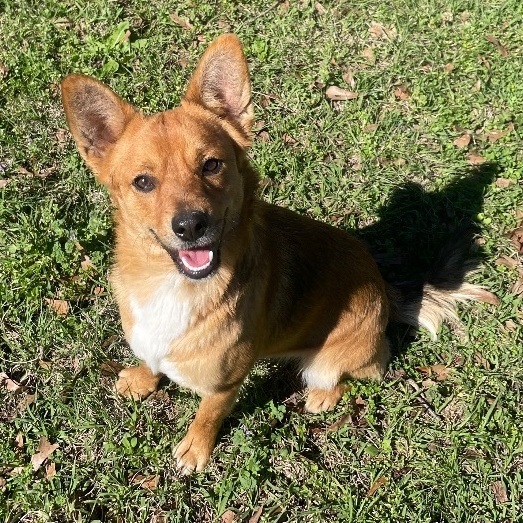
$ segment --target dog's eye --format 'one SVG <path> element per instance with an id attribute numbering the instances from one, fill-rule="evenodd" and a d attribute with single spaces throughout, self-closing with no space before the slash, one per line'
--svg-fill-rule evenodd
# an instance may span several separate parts
<path id="1" fill-rule="evenodd" d="M 212 158 L 206 160 L 203 166 L 202 172 L 204 176 L 218 173 L 221 169 L 223 165 L 223 161 L 218 159 Z"/>
<path id="2" fill-rule="evenodd" d="M 143 174 L 138 176 L 134 179 L 132 183 L 135 188 L 142 192 L 150 192 L 156 187 L 156 183 L 155 179 L 151 176 L 146 174 Z"/>

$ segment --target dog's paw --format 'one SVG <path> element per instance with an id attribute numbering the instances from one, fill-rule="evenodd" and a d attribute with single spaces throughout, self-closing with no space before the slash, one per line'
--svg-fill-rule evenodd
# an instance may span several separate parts
<path id="1" fill-rule="evenodd" d="M 305 406 L 305 410 L 312 413 L 318 413 L 330 410 L 334 408 L 349 387 L 340 384 L 331 390 L 319 389 L 311 389 L 309 390 Z"/>
<path id="2" fill-rule="evenodd" d="M 189 475 L 196 471 L 201 471 L 208 464 L 213 448 L 213 442 L 204 436 L 192 435 L 190 430 L 179 444 L 175 450 L 176 465 L 182 475 Z"/>
<path id="3" fill-rule="evenodd" d="M 145 398 L 155 391 L 158 385 L 159 377 L 152 374 L 146 366 L 140 366 L 124 368 L 118 375 L 118 379 L 115 386 L 118 393 L 128 398 L 132 398 L 136 400 Z"/>

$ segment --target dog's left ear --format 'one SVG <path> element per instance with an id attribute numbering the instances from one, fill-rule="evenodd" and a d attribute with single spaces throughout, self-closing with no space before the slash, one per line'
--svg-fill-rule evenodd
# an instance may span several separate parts
<path id="1" fill-rule="evenodd" d="M 191 80 L 185 97 L 186 101 L 198 104 L 230 122 L 248 138 L 250 135 L 253 122 L 253 108 L 251 102 L 251 90 L 247 63 L 239 40 L 234 34 L 225 34 L 216 39 L 208 48 L 201 59 Z"/>

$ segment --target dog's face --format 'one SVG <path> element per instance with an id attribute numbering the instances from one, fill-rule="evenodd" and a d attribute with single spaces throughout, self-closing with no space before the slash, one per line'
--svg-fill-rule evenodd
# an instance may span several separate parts
<path id="1" fill-rule="evenodd" d="M 67 77 L 62 84 L 63 99 L 69 126 L 83 157 L 101 182 L 107 186 L 118 212 L 119 224 L 130 237 L 135 237 L 138 249 L 145 239 L 156 241 L 169 254 L 181 273 L 194 280 L 210 276 L 219 266 L 222 241 L 238 222 L 243 203 L 244 183 L 239 165 L 249 142 L 252 114 L 247 66 L 238 40 L 233 35 L 224 35 L 212 44 L 202 58 L 180 107 L 173 110 L 147 117 L 139 113 L 100 82 L 78 74 Z"/>

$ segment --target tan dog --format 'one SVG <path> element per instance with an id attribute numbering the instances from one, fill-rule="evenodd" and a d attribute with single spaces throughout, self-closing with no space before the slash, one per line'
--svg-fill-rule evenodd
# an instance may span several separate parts
<path id="1" fill-rule="evenodd" d="M 391 317 L 417 326 L 422 325 L 435 334 L 442 320 L 453 316 L 456 299 L 481 299 L 483 291 L 466 283 L 443 292 L 428 285 L 411 301 L 386 286 L 373 259 L 358 240 L 337 229 L 256 199 L 257 176 L 247 160 L 246 149 L 250 145 L 253 116 L 248 68 L 238 38 L 225 34 L 212 43 L 202 58 L 179 108 L 145 117 L 94 78 L 70 74 L 62 83 L 63 100 L 69 126 L 82 156 L 100 182 L 108 187 L 115 208 L 116 258 L 112 281 L 127 341 L 142 364 L 122 370 L 116 387 L 121 394 L 141 398 L 156 390 L 162 374 L 203 396 L 196 416 L 176 451 L 177 464 L 185 474 L 204 468 L 210 457 L 221 422 L 233 407 L 242 382 L 259 357 L 297 357 L 308 392 L 306 409 L 313 413 L 333 408 L 344 393 L 343 378 L 382 378 L 390 355 L 385 330 Z"/>

